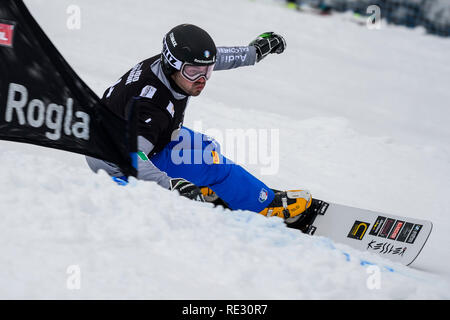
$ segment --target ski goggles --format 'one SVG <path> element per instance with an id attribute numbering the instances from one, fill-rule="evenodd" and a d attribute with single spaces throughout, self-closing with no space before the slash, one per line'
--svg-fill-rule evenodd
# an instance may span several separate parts
<path id="1" fill-rule="evenodd" d="M 204 66 L 193 65 L 185 63 L 183 65 L 181 69 L 181 73 L 184 78 L 189 81 L 194 82 L 198 80 L 202 77 L 203 77 L 207 80 L 209 80 L 211 76 L 215 64 Z"/>

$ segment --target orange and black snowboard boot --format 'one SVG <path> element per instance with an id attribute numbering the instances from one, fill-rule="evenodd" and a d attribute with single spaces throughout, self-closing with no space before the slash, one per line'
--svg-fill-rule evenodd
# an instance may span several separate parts
<path id="1" fill-rule="evenodd" d="M 276 193 L 274 199 L 267 207 L 259 213 L 267 217 L 276 216 L 286 219 L 295 217 L 303 213 L 310 207 L 312 202 L 312 198 L 310 192 L 306 190 L 297 190 L 282 191 L 272 190 Z"/>
<path id="2" fill-rule="evenodd" d="M 303 213 L 311 206 L 312 200 L 310 192 L 306 190 L 295 190 L 283 191 L 273 190 L 275 194 L 273 201 L 263 210 L 259 213 L 268 217 L 277 216 L 285 219 L 297 217 L 299 215 Z M 228 208 L 227 204 L 213 191 L 207 187 L 201 187 L 201 191 L 205 199 L 205 201 Z"/>

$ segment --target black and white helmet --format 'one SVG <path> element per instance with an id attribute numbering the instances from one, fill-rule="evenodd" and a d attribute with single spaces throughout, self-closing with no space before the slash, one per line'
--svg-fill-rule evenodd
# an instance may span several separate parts
<path id="1" fill-rule="evenodd" d="M 181 71 L 184 65 L 205 66 L 211 66 L 215 64 L 217 51 L 214 41 L 206 31 L 197 26 L 190 24 L 183 24 L 175 27 L 168 32 L 163 39 L 163 48 L 161 56 L 162 68 L 166 75 L 170 75 L 177 71 Z"/>

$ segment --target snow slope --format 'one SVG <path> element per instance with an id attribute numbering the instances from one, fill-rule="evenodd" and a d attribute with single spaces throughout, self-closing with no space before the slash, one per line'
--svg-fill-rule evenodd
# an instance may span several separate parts
<path id="1" fill-rule="evenodd" d="M 419 258 L 408 268 L 332 243 L 324 238 L 312 238 L 286 228 L 279 219 L 268 219 L 250 212 L 233 212 L 186 200 L 149 182 L 136 182 L 134 186 L 125 188 L 114 185 L 105 174 L 92 175 L 80 155 L 16 143 L 1 142 L 0 160 L 3 183 L 0 187 L 2 222 L 0 226 L 0 298 L 50 298 L 73 299 L 87 298 L 150 299 L 450 299 L 449 200 L 450 184 L 450 130 L 447 124 L 449 117 L 450 41 L 446 39 L 425 35 L 422 29 L 413 30 L 383 25 L 381 30 L 369 30 L 345 20 L 345 15 L 321 17 L 290 11 L 271 1 L 163 0 L 126 2 L 121 1 L 53 0 L 24 1 L 42 27 L 71 65 L 98 95 L 137 62 L 160 51 L 162 36 L 174 25 L 185 22 L 196 23 L 209 31 L 218 45 L 245 45 L 261 32 L 272 30 L 285 35 L 289 47 L 283 55 L 271 56 L 256 66 L 215 74 L 200 97 L 192 99 L 186 117 L 186 125 L 219 136 L 232 129 L 276 129 L 279 135 L 279 167 L 276 174 L 263 175 L 264 163 L 243 163 L 247 168 L 274 188 L 309 188 L 315 197 L 349 205 L 431 220 L 434 224 L 433 233 Z M 361 259 L 377 262 L 381 270 L 381 289 L 370 289 L 368 269 L 360 265 Z M 66 27 L 68 5 L 77 5 L 81 11 L 81 29 L 72 31 Z M 69 268 L 75 265 L 81 272 L 80 290 L 68 290 Z M 343 250 L 352 256 L 348 262 Z M 395 268 L 390 273 L 384 266 Z"/>

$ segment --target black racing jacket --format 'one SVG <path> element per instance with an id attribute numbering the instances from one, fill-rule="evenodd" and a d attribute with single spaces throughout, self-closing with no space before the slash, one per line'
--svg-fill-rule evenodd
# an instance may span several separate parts
<path id="1" fill-rule="evenodd" d="M 148 154 L 149 156 L 160 151 L 171 141 L 173 136 L 183 124 L 185 111 L 190 98 L 170 79 L 162 72 L 160 59 L 162 55 L 156 55 L 137 64 L 120 78 L 116 83 L 105 91 L 101 100 L 110 109 L 119 116 L 126 118 L 129 102 L 134 98 L 138 106 L 138 135 L 144 138 L 152 144 L 153 148 Z M 216 63 L 213 71 L 226 70 L 256 64 L 256 52 L 253 46 L 247 47 L 218 47 Z"/>

